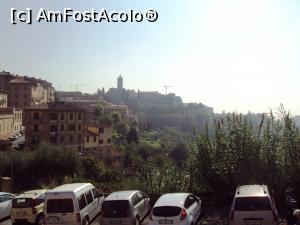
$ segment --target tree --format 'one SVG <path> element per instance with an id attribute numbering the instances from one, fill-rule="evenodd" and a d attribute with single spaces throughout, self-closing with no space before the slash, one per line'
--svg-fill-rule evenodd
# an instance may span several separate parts
<path id="1" fill-rule="evenodd" d="M 188 154 L 188 151 L 187 146 L 183 143 L 178 143 L 169 154 L 171 158 L 175 161 L 178 166 L 182 167 L 187 160 L 189 152 Z"/>
<path id="2" fill-rule="evenodd" d="M 136 128 L 132 127 L 132 129 L 131 127 L 126 137 L 127 142 L 130 144 L 133 142 L 137 145 L 139 142 L 138 133 Z"/>

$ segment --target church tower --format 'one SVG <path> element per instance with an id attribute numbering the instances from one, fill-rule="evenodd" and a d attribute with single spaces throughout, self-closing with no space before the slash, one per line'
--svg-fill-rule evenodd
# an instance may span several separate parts
<path id="1" fill-rule="evenodd" d="M 117 88 L 118 90 L 122 90 L 123 88 L 123 77 L 120 75 L 122 74 L 120 74 L 117 80 Z"/>

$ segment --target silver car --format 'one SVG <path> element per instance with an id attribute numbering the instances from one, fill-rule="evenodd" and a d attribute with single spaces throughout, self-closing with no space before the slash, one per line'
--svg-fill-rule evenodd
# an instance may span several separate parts
<path id="1" fill-rule="evenodd" d="M 139 225 L 148 214 L 150 213 L 151 209 L 150 203 L 150 199 L 147 195 L 140 191 L 121 191 L 117 192 L 112 192 L 104 201 L 101 213 L 100 220 L 100 225 L 124 225 L 122 224 L 131 225 Z"/>
<path id="2" fill-rule="evenodd" d="M 12 205 L 12 201 L 15 196 L 12 194 L 4 192 L 0 192 L 0 221 L 1 221 L 9 217 L 10 217 L 11 213 Z"/>

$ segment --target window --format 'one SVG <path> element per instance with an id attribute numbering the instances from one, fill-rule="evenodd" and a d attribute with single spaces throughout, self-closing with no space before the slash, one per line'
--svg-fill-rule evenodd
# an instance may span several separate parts
<path id="1" fill-rule="evenodd" d="M 86 142 L 89 142 L 89 136 L 86 136 Z"/>
<path id="2" fill-rule="evenodd" d="M 94 199 L 93 198 L 91 190 L 89 192 L 88 190 L 85 194 L 87 201 L 88 204 L 92 203 Z"/>
<path id="3" fill-rule="evenodd" d="M 65 131 L 64 130 L 64 125 L 62 123 L 60 127 L 61 132 Z"/>
<path id="4" fill-rule="evenodd" d="M 60 119 L 63 120 L 65 120 L 65 114 L 63 113 L 60 114 Z"/>
<path id="5" fill-rule="evenodd" d="M 99 142 L 99 144 L 103 144 L 103 139 L 100 139 Z"/>
<path id="6" fill-rule="evenodd" d="M 72 213 L 74 212 L 74 208 L 73 201 L 72 199 L 48 199 L 46 205 L 47 203 L 46 210 L 47 208 L 47 213 Z"/>
<path id="7" fill-rule="evenodd" d="M 98 191 L 94 188 L 93 187 L 92 191 L 94 198 L 97 198 L 101 197 L 101 196 Z"/>
<path id="8" fill-rule="evenodd" d="M 13 196 L 8 194 L 3 194 L 5 195 L 1 195 L 0 198 L 0 203 L 11 200 L 12 198 L 13 200 Z"/>
<path id="9" fill-rule="evenodd" d="M 81 131 L 81 124 L 78 124 L 78 131 Z"/>
<path id="10" fill-rule="evenodd" d="M 56 113 L 50 113 L 50 120 L 57 120 L 58 118 L 58 114 Z"/>
<path id="11" fill-rule="evenodd" d="M 39 113 L 38 112 L 34 112 L 33 117 L 34 120 L 38 120 L 39 118 Z"/>
<path id="12" fill-rule="evenodd" d="M 193 205 L 194 201 L 195 203 L 195 198 L 194 200 L 193 196 L 190 195 L 190 197 L 189 195 L 185 201 L 184 206 L 187 210 L 191 205 Z"/>
<path id="13" fill-rule="evenodd" d="M 239 197 L 241 198 L 236 198 L 235 203 L 235 210 L 240 211 L 254 211 L 265 210 L 269 210 L 271 209 L 271 205 L 268 197 Z"/>
<path id="14" fill-rule="evenodd" d="M 38 124 L 34 124 L 33 126 L 33 130 L 34 132 L 38 132 L 39 130 L 39 125 Z"/>
<path id="15" fill-rule="evenodd" d="M 114 200 L 110 201 L 104 201 L 102 209 L 103 211 L 103 217 L 110 218 L 115 218 L 126 217 L 128 216 L 127 213 L 130 208 L 128 200 Z"/>
<path id="16" fill-rule="evenodd" d="M 58 125 L 51 125 L 50 128 L 50 132 L 57 132 L 58 130 Z"/>
<path id="17" fill-rule="evenodd" d="M 64 143 L 64 136 L 60 136 L 60 142 L 63 143 Z"/>
<path id="18" fill-rule="evenodd" d="M 27 93 L 25 93 L 24 96 L 24 98 L 27 98 Z"/>
<path id="19" fill-rule="evenodd" d="M 70 124 L 69 127 L 69 131 L 75 131 L 75 124 Z"/>
<path id="20" fill-rule="evenodd" d="M 81 142 L 81 135 L 79 133 L 78 137 L 77 141 L 78 139 L 78 142 Z"/>
<path id="21" fill-rule="evenodd" d="M 51 136 L 50 139 L 50 143 L 55 144 L 57 143 L 57 136 Z"/>
<path id="22" fill-rule="evenodd" d="M 72 143 L 73 143 L 73 136 L 71 134 L 69 137 L 69 142 Z"/>
<path id="23" fill-rule="evenodd" d="M 107 139 L 107 142 L 110 143 L 111 143 L 111 139 Z"/>
<path id="24" fill-rule="evenodd" d="M 82 195 L 81 195 L 77 198 L 80 210 L 81 210 L 87 206 L 86 198 L 85 197 L 83 193 Z"/>
<path id="25" fill-rule="evenodd" d="M 157 207 L 153 208 L 153 215 L 157 217 L 174 217 L 179 215 L 182 210 L 180 207 L 170 206 L 160 206 L 162 207 Z"/>
<path id="26" fill-rule="evenodd" d="M 102 126 L 99 130 L 100 133 L 104 133 L 104 128 Z"/>
<path id="27" fill-rule="evenodd" d="M 82 118 L 82 114 L 80 113 L 78 113 L 78 120 L 81 120 Z"/>
<path id="28" fill-rule="evenodd" d="M 72 114 L 74 113 L 70 113 L 69 116 L 69 120 L 73 120 L 74 115 Z"/>
<path id="29" fill-rule="evenodd" d="M 93 136 L 94 140 L 95 143 L 96 141 L 96 136 Z"/>
<path id="30" fill-rule="evenodd" d="M 133 205 L 136 206 L 140 201 L 140 200 L 137 194 L 135 194 L 131 199 Z"/>

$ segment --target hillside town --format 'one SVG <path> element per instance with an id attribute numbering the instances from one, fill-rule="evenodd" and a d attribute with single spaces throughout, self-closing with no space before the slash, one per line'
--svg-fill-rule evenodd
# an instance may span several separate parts
<path id="1" fill-rule="evenodd" d="M 51 83 L 43 80 L 32 77 L 16 75 L 4 71 L 0 73 L 0 150 L 7 151 L 12 149 L 21 150 L 25 148 L 33 150 L 41 144 L 61 145 L 67 148 L 76 148 L 81 154 L 93 154 L 98 158 L 103 160 L 113 168 L 121 169 L 123 159 L 119 149 L 113 145 L 112 139 L 113 131 L 112 124 L 103 122 L 99 122 L 96 113 L 96 108 L 101 106 L 102 114 L 109 113 L 118 113 L 124 121 L 137 121 L 137 117 L 134 115 L 133 110 L 126 105 L 120 103 L 114 104 L 106 101 L 99 95 L 83 94 L 78 91 L 55 91 Z M 123 79 L 120 75 L 115 93 L 121 93 L 123 90 Z M 114 99 L 119 98 L 112 95 Z"/>

